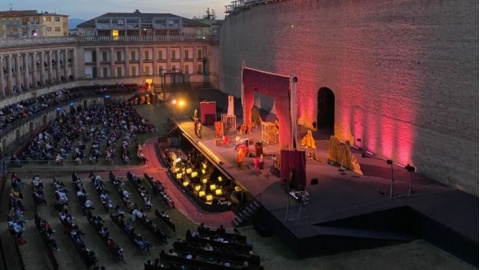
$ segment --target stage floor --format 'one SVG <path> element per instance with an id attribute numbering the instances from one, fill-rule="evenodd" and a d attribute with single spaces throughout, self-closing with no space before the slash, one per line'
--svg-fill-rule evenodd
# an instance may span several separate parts
<path id="1" fill-rule="evenodd" d="M 270 174 L 269 169 L 272 164 L 271 155 L 279 151 L 279 144 L 264 145 L 265 167 L 260 171 L 254 169 L 253 161 L 255 157 L 251 158 L 246 157 L 243 162 L 249 165 L 250 169 L 241 169 L 236 164 L 236 152 L 233 147 L 237 131 L 230 131 L 225 134 L 231 138 L 230 144 L 215 146 L 213 126 L 203 126 L 201 139 L 194 134 L 194 125 L 191 119 L 175 120 L 182 131 L 201 148 L 207 149 L 221 161 L 221 167 L 247 191 L 254 196 L 261 194 L 261 203 L 269 211 L 293 233 L 299 238 L 305 238 L 319 233 L 318 224 L 343 218 L 404 206 L 408 206 L 431 219 L 468 238 L 475 240 L 478 245 L 479 230 L 479 218 L 478 197 L 454 189 L 416 173 L 413 174 L 413 188 L 414 192 L 411 197 L 407 197 L 410 180 L 410 175 L 405 168 L 395 165 L 393 172 L 395 180 L 394 191 L 394 199 L 390 200 L 389 193 L 392 174 L 390 165 L 384 160 L 374 156 L 363 158 L 358 150 L 351 148 L 352 152 L 357 158 L 362 169 L 363 176 L 348 170 L 340 172 L 339 167 L 328 164 L 327 158 L 328 148 L 328 140 L 316 140 L 317 149 L 305 149 L 299 146 L 298 150 L 313 151 L 321 161 L 308 159 L 306 168 L 307 180 L 306 190 L 310 195 L 310 204 L 300 211 L 299 204 L 288 196 L 280 178 Z M 261 130 L 257 129 L 246 136 L 256 142 L 261 140 Z M 318 184 L 312 186 L 309 179 L 318 178 Z M 307 130 L 300 130 L 300 139 L 305 134 Z M 250 146 L 250 151 L 255 152 L 254 146 Z"/>
<path id="2" fill-rule="evenodd" d="M 330 226 L 328 223 L 378 212 L 406 207 L 422 217 L 421 225 L 425 227 L 425 220 L 438 224 L 462 239 L 467 239 L 469 244 L 476 247 L 478 254 L 479 221 L 478 197 L 451 188 L 417 173 L 413 173 L 413 192 L 411 196 L 407 196 L 410 182 L 410 174 L 404 167 L 393 165 L 393 172 L 395 180 L 394 191 L 394 198 L 390 199 L 389 193 L 392 174 L 390 165 L 383 159 L 373 156 L 363 157 L 357 149 L 351 148 L 352 154 L 356 156 L 361 168 L 363 175 L 348 170 L 344 171 L 335 165 L 330 165 L 327 158 L 328 148 L 328 140 L 316 140 L 316 149 L 297 148 L 308 152 L 314 152 L 320 160 L 307 159 L 306 176 L 306 190 L 310 196 L 310 203 L 305 207 L 301 208 L 299 203 L 288 195 L 280 178 L 269 173 L 272 165 L 271 155 L 280 151 L 278 144 L 264 145 L 265 167 L 259 171 L 254 169 L 254 157 L 244 159 L 244 163 L 248 165 L 248 169 L 238 167 L 236 163 L 235 139 L 236 131 L 230 131 L 225 134 L 231 138 L 228 145 L 215 145 L 213 126 L 203 126 L 201 139 L 194 134 L 194 122 L 190 119 L 176 120 L 175 122 L 182 132 L 201 149 L 220 163 L 219 167 L 254 197 L 261 194 L 261 205 L 296 239 L 312 239 L 320 235 L 329 235 L 336 236 L 340 233 L 349 236 L 360 231 L 354 229 L 350 231 Z M 245 136 L 256 142 L 261 140 L 261 130 L 257 129 Z M 423 230 L 420 237 L 435 239 L 444 235 L 424 236 Z M 311 178 L 318 178 L 318 184 L 311 185 Z M 299 138 L 303 137 L 307 130 L 300 129 Z M 447 243 L 434 243 L 439 246 L 453 244 L 447 241 Z M 250 152 L 255 152 L 254 146 L 250 145 Z"/>

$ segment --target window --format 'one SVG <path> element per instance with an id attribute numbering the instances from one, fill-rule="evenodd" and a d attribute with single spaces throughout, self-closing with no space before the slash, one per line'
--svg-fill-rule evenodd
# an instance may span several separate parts
<path id="1" fill-rule="evenodd" d="M 137 76 L 136 72 L 136 68 L 137 67 L 133 66 L 131 68 L 131 74 L 129 75 L 133 76 Z"/>
<path id="2" fill-rule="evenodd" d="M 60 32 L 61 30 L 61 28 L 59 27 L 55 27 L 55 32 Z"/>
<path id="3" fill-rule="evenodd" d="M 135 61 L 136 60 L 135 57 L 136 59 L 135 55 L 135 51 L 131 51 L 131 53 L 130 60 Z"/>
<path id="4" fill-rule="evenodd" d="M 108 69 L 109 68 L 105 67 L 103 69 L 103 76 L 104 78 L 108 77 Z"/>
<path id="5" fill-rule="evenodd" d="M 46 28 L 47 32 L 51 32 L 52 28 L 50 27 L 48 27 Z"/>
<path id="6" fill-rule="evenodd" d="M 150 60 L 149 57 L 149 51 L 147 51 L 149 50 L 145 51 L 145 54 L 144 59 L 146 60 Z"/>
<path id="7" fill-rule="evenodd" d="M 176 72 L 176 66 L 174 65 L 173 64 L 171 68 L 172 72 Z"/>
<path id="8" fill-rule="evenodd" d="M 202 51 L 200 48 L 197 53 L 198 58 L 201 59 L 202 57 Z"/>
<path id="9" fill-rule="evenodd" d="M 60 22 L 60 17 L 56 17 L 54 18 L 55 22 Z"/>
<path id="10" fill-rule="evenodd" d="M 186 74 L 190 74 L 189 69 L 189 65 L 185 65 L 184 68 L 184 73 Z"/>
<path id="11" fill-rule="evenodd" d="M 45 19 L 44 17 L 45 21 L 51 22 L 51 17 L 45 17 Z"/>
<path id="12" fill-rule="evenodd" d="M 163 75 L 163 67 L 159 67 L 159 75 Z"/>
<path id="13" fill-rule="evenodd" d="M 174 60 L 176 59 L 176 51 L 174 50 L 172 50 L 171 59 Z"/>
<path id="14" fill-rule="evenodd" d="M 163 59 L 163 54 L 162 50 L 159 50 L 158 53 L 158 59 L 161 60 Z"/>
<path id="15" fill-rule="evenodd" d="M 122 60 L 122 56 L 121 51 L 117 51 L 116 53 L 116 57 L 117 61 L 121 61 Z"/>
<path id="16" fill-rule="evenodd" d="M 145 66 L 144 75 L 151 75 L 150 72 L 150 66 Z"/>
<path id="17" fill-rule="evenodd" d="M 197 67 L 197 72 L 200 74 L 204 73 L 202 71 L 202 66 L 200 63 Z"/>
<path id="18" fill-rule="evenodd" d="M 122 67 L 118 66 L 120 67 L 117 67 L 117 77 L 122 77 Z"/>
<path id="19" fill-rule="evenodd" d="M 189 51 L 187 50 L 185 50 L 184 57 L 185 59 L 189 59 Z"/>
<path id="20" fill-rule="evenodd" d="M 108 61 L 107 53 L 108 52 L 104 51 L 102 53 L 102 61 Z"/>

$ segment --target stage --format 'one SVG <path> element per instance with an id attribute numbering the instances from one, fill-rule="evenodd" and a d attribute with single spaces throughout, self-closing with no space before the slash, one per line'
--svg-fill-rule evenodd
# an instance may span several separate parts
<path id="1" fill-rule="evenodd" d="M 351 148 L 360 165 L 363 175 L 329 164 L 327 157 L 329 144 L 329 140 L 316 140 L 316 149 L 306 149 L 299 145 L 298 151 L 314 152 L 319 160 L 307 159 L 306 172 L 307 185 L 305 189 L 309 194 L 310 199 L 309 204 L 303 207 L 286 192 L 286 186 L 280 178 L 271 174 L 269 169 L 272 165 L 271 154 L 278 154 L 279 144 L 263 144 L 263 151 L 265 158 L 264 170 L 255 170 L 254 165 L 254 157 L 245 157 L 244 162 L 248 167 L 238 167 L 236 161 L 235 138 L 238 133 L 234 130 L 224 133 L 231 138 L 228 144 L 215 144 L 214 126 L 203 126 L 200 139 L 194 134 L 194 122 L 190 119 L 171 119 L 178 127 L 183 140 L 187 140 L 214 162 L 220 169 L 253 197 L 257 198 L 261 204 L 261 212 L 254 220 L 254 226 L 265 233 L 272 233 L 301 257 L 309 257 L 406 242 L 421 238 L 478 267 L 478 209 L 478 197 L 454 189 L 427 178 L 417 173 L 410 174 L 404 167 L 393 165 L 393 174 L 395 182 L 393 199 L 390 199 L 390 187 L 392 180 L 392 167 L 384 160 L 375 156 L 362 157 L 361 151 Z M 261 131 L 259 127 L 251 133 L 243 136 L 254 142 L 261 141 Z M 412 175 L 413 179 L 413 192 L 407 197 Z M 311 185 L 312 178 L 318 179 L 318 184 Z M 307 130 L 300 130 L 300 140 Z M 255 154 L 254 145 L 249 150 Z"/>

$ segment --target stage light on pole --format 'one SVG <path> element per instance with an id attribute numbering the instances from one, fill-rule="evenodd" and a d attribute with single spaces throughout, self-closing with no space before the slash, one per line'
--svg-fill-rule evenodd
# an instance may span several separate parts
<path id="1" fill-rule="evenodd" d="M 405 167 L 405 169 L 409 172 L 410 176 L 410 182 L 409 186 L 408 195 L 409 197 L 413 192 L 414 194 L 413 187 L 413 174 L 416 170 L 416 168 L 415 167 L 410 165 L 411 164 L 407 164 Z"/>
<path id="2" fill-rule="evenodd" d="M 391 165 L 391 176 L 390 193 L 390 199 L 393 199 L 394 193 L 394 176 L 393 165 L 393 161 L 389 159 L 385 162 L 390 165 Z"/>

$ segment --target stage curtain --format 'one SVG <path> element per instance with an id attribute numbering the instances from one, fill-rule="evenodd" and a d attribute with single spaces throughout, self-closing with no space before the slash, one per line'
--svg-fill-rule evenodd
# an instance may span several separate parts
<path id="1" fill-rule="evenodd" d="M 290 114 L 291 110 L 290 105 L 290 78 L 285 76 L 278 75 L 244 67 L 243 71 L 242 82 L 244 91 L 243 95 L 244 101 L 244 123 L 246 123 L 250 131 L 251 125 L 251 111 L 253 107 L 254 99 L 254 92 L 256 91 L 272 97 L 274 98 L 275 108 L 279 122 L 279 145 L 282 147 L 293 147 L 290 143 L 292 138 L 291 129 L 291 119 Z"/>
<path id="2" fill-rule="evenodd" d="M 306 155 L 305 151 L 291 150 L 281 150 L 280 156 L 281 167 L 280 172 L 281 180 L 290 178 L 290 174 L 294 169 L 296 172 L 296 179 L 297 183 L 294 183 L 295 189 L 300 190 L 304 190 L 306 186 Z"/>

